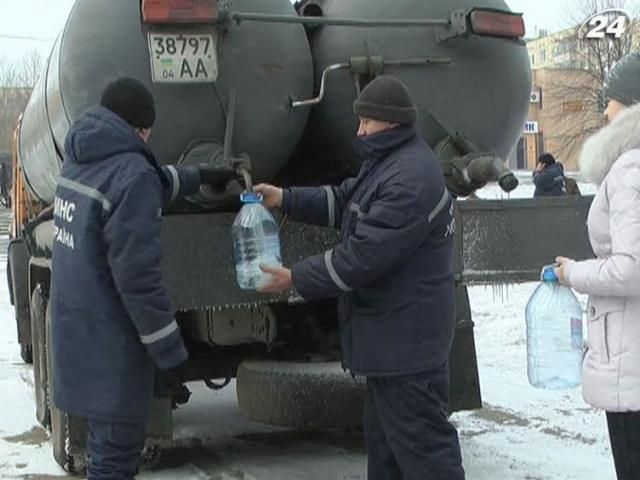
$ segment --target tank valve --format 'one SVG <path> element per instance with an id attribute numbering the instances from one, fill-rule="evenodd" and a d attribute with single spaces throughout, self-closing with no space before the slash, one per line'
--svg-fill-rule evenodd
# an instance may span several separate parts
<path id="1" fill-rule="evenodd" d="M 469 196 L 476 190 L 483 187 L 490 182 L 497 182 L 505 192 L 513 191 L 518 185 L 518 180 L 514 174 L 509 170 L 501 159 L 492 154 L 475 152 L 443 161 L 443 170 L 448 189 L 454 194 L 463 197 Z"/>
<path id="2" fill-rule="evenodd" d="M 247 169 L 241 169 L 239 173 L 241 174 L 244 180 L 246 191 L 251 192 L 253 191 L 253 184 L 251 174 Z"/>
<path id="3" fill-rule="evenodd" d="M 519 182 L 517 178 L 513 172 L 507 172 L 502 174 L 498 180 L 498 184 L 499 184 L 503 191 L 508 192 L 506 193 L 513 191 L 518 186 Z"/>
<path id="4" fill-rule="evenodd" d="M 306 1 L 298 10 L 299 15 L 306 17 L 314 17 L 319 18 L 324 16 L 323 7 L 316 1 Z M 308 28 L 316 28 L 320 25 L 309 25 Z"/>

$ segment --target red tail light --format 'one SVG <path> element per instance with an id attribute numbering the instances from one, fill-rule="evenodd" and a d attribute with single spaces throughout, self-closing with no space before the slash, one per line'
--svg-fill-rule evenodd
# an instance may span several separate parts
<path id="1" fill-rule="evenodd" d="M 147 23 L 203 23 L 215 21 L 218 17 L 217 0 L 143 0 L 142 5 L 143 20 Z"/>
<path id="2" fill-rule="evenodd" d="M 524 37 L 526 32 L 524 21 L 521 14 L 510 13 L 487 10 L 473 10 L 470 16 L 471 28 L 473 32 L 479 35 L 491 36 L 509 38 L 520 38 Z"/>

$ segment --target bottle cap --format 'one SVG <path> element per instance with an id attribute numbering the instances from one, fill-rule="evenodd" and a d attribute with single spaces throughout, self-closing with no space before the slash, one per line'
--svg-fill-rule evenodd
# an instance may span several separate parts
<path id="1" fill-rule="evenodd" d="M 244 204 L 251 204 L 262 203 L 263 197 L 263 195 L 258 193 L 252 192 L 245 192 L 240 195 L 241 202 Z"/>
<path id="2" fill-rule="evenodd" d="M 548 266 L 543 269 L 542 278 L 543 281 L 552 282 L 557 282 L 558 278 L 555 273 L 555 265 L 551 265 L 553 266 Z"/>

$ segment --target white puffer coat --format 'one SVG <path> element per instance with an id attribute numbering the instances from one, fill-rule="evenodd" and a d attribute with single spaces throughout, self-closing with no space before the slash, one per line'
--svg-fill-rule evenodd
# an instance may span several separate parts
<path id="1" fill-rule="evenodd" d="M 609 124 L 585 143 L 580 160 L 580 168 L 587 179 L 600 186 L 591 206 L 588 219 L 589 238 L 597 259 L 567 263 L 565 273 L 568 284 L 577 291 L 589 294 L 587 312 L 588 348 L 583 365 L 583 395 L 587 403 L 611 412 L 640 411 L 640 104 L 624 110 Z"/>

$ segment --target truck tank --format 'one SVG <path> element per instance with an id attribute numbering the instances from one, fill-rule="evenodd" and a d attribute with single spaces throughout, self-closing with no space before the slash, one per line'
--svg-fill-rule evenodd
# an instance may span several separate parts
<path id="1" fill-rule="evenodd" d="M 223 30 L 212 24 L 199 27 L 196 32 L 213 33 L 217 43 L 217 77 L 214 83 L 169 84 L 152 82 L 149 47 L 138 1 L 124 0 L 78 0 L 55 46 L 47 66 L 24 113 L 19 144 L 22 163 L 29 190 L 45 203 L 52 203 L 64 147 L 64 139 L 70 125 L 84 109 L 99 102 L 100 93 L 109 82 L 121 76 L 130 76 L 145 82 L 156 98 L 157 118 L 150 144 L 161 164 L 175 164 L 193 141 L 207 139 L 222 146 L 231 87 L 237 91 L 233 137 L 234 151 L 247 153 L 251 159 L 253 177 L 257 180 L 270 180 L 291 155 L 303 131 L 309 109 L 290 109 L 290 97 L 306 97 L 312 94 L 313 70 L 309 44 L 303 26 L 260 23 L 229 25 Z M 290 0 L 234 0 L 234 8 L 267 14 L 296 15 Z"/>
<path id="2" fill-rule="evenodd" d="M 341 18 L 382 19 L 390 20 L 415 19 L 449 20 L 454 24 L 456 12 L 462 12 L 462 32 L 451 35 L 442 27 L 427 28 L 416 26 L 393 28 L 385 26 L 366 28 L 326 25 L 309 30 L 315 69 L 315 89 L 321 91 L 324 73 L 326 77 L 326 94 L 317 107 L 318 122 L 326 138 L 343 165 L 351 171 L 356 167 L 351 147 L 357 124 L 352 111 L 352 104 L 358 93 L 372 77 L 380 73 L 397 76 L 407 84 L 419 109 L 418 127 L 428 144 L 435 149 L 448 137 L 458 137 L 455 152 L 437 152 L 441 158 L 467 154 L 471 151 L 491 153 L 500 159 L 506 159 L 520 138 L 528 110 L 531 81 L 528 52 L 522 38 L 504 31 L 476 33 L 471 19 L 474 11 L 495 15 L 494 20 L 508 23 L 520 20 L 514 15 L 502 15 L 511 11 L 503 0 L 463 0 L 433 1 L 399 0 L 392 2 L 373 2 L 369 0 L 309 0 L 298 4 L 298 12 L 304 16 L 332 19 Z M 338 68 L 328 73 L 327 68 Z"/>

